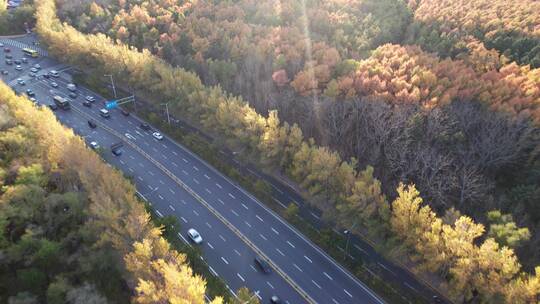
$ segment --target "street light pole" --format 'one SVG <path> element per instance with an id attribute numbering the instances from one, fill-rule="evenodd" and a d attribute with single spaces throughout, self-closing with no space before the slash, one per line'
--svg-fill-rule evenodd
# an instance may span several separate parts
<path id="1" fill-rule="evenodd" d="M 107 74 L 103 76 L 108 77 L 110 77 L 112 86 L 115 99 L 117 98 L 117 94 L 113 78 L 113 75 L 111 74 Z"/>
<path id="2" fill-rule="evenodd" d="M 347 237 L 346 244 L 344 252 L 344 257 L 343 259 L 345 260 L 347 256 L 349 243 L 350 239 L 350 235 L 352 230 L 353 230 L 357 223 L 355 221 L 354 223 L 351 227 L 350 230 L 344 230 L 344 233 Z"/>
<path id="3" fill-rule="evenodd" d="M 167 119 L 169 126 L 170 124 L 170 117 L 168 107 L 168 102 L 164 104 L 161 104 L 162 106 L 165 105 L 166 109 Z"/>

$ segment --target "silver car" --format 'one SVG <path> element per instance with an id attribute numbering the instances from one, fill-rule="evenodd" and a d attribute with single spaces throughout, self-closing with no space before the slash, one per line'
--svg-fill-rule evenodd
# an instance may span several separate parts
<path id="1" fill-rule="evenodd" d="M 204 241 L 203 240 L 201 236 L 195 229 L 192 228 L 188 230 L 188 235 L 191 240 L 196 244 L 200 244 Z"/>

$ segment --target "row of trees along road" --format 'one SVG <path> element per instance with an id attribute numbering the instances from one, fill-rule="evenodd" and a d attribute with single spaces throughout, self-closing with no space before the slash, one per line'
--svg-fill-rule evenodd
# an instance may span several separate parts
<path id="1" fill-rule="evenodd" d="M 367 231 L 394 246 L 399 243 L 420 266 L 441 275 L 453 298 L 459 300 L 468 299 L 477 293 L 484 301 L 529 302 L 539 294 L 538 274 L 523 272 L 512 247 L 502 246 L 484 234 L 484 226 L 453 209 L 443 210 L 457 202 L 459 207 L 485 201 L 475 213 L 479 219 L 489 205 L 491 188 L 510 169 L 524 170 L 522 160 L 527 159 L 534 147 L 534 127 L 528 122 L 538 112 L 531 104 L 538 92 L 525 89 L 533 87 L 537 71 L 515 65 L 487 73 L 485 77 L 496 87 L 505 91 L 498 100 L 511 116 L 486 109 L 482 95 L 497 92 L 473 86 L 477 72 L 460 61 L 442 61 L 414 47 L 383 45 L 370 58 L 351 65 L 366 75 L 360 75 L 363 98 L 329 106 L 300 108 L 319 124 L 310 128 L 280 121 L 276 110 L 263 117 L 240 98 L 227 94 L 219 87 L 206 87 L 194 73 L 173 67 L 145 50 L 138 52 L 135 48 L 115 43 L 103 34 L 85 35 L 57 19 L 55 1 L 46 0 L 39 3 L 37 29 L 52 54 L 84 69 L 113 75 L 136 90 L 143 90 L 161 103 L 168 102 L 170 111 L 187 118 L 224 139 L 227 144 L 243 147 L 246 154 L 259 158 L 261 162 L 292 177 L 312 196 L 311 203 L 325 212 L 325 216 L 343 227 L 356 216 L 361 222 L 354 232 Z M 324 122 L 330 125 L 345 122 L 356 128 L 355 138 L 341 137 L 342 128 L 335 128 L 331 137 L 355 144 L 351 147 L 341 147 L 342 152 L 353 150 L 359 157 L 344 161 L 338 152 L 316 144 L 313 139 L 305 139 L 302 130 L 321 130 Z M 414 186 L 401 187 L 394 177 L 406 181 L 414 178 L 426 191 L 427 202 L 445 216 L 438 217 L 428 205 L 423 205 L 417 193 Z M 508 233 L 490 232 L 499 237 L 506 235 L 526 237 L 527 234 L 514 233 L 517 225 L 497 225 L 508 228 Z M 385 85 L 391 88 L 404 88 L 384 93 L 379 82 L 382 77 L 388 77 Z M 387 200 L 383 193 L 392 193 L 391 188 L 397 188 L 397 199 Z M 523 73 L 524 77 L 509 82 L 508 73 Z M 437 267 L 429 263 L 433 255 L 445 263 Z M 412 231 L 416 238 L 401 235 L 401 231 Z M 454 244 L 464 244 L 464 250 L 458 250 Z M 90 6 L 99 14 L 103 13 L 94 4 Z M 410 68 L 415 62 L 419 62 L 420 69 Z M 137 16 L 146 16 L 140 6 Z M 373 177 L 378 172 L 382 183 Z M 509 100 L 520 105 L 511 107 Z M 349 117 L 363 118 L 350 121 Z"/>

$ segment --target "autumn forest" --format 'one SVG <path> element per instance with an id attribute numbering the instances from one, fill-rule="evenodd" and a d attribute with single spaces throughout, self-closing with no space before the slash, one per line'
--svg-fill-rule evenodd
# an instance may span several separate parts
<path id="1" fill-rule="evenodd" d="M 536 303 L 540 294 L 540 2 L 532 0 L 324 0 L 240 0 L 236 1 L 128 0 L 43 0 L 36 3 L 36 30 L 52 55 L 78 67 L 99 74 L 114 74 L 120 85 L 145 95 L 150 100 L 170 103 L 170 112 L 221 138 L 223 144 L 240 152 L 267 172 L 294 182 L 313 206 L 322 211 L 325 221 L 372 240 L 387 257 L 400 260 L 458 304 L 474 299 L 480 303 Z M 144 261 L 144 250 L 155 250 L 155 257 L 185 276 L 188 283 L 199 286 L 191 303 L 201 303 L 204 292 L 203 278 L 192 274 L 183 256 L 170 248 L 133 199 L 132 184 L 119 181 L 121 187 L 112 192 L 128 202 L 123 218 L 109 218 L 96 207 L 83 212 L 82 205 L 106 194 L 102 192 L 75 192 L 107 168 L 91 155 L 92 165 L 70 157 L 64 149 L 82 149 L 69 132 L 66 148 L 40 148 L 23 158 L 17 151 L 28 141 L 45 144 L 17 112 L 14 101 L 0 102 L 0 150 L 2 157 L 0 209 L 19 216 L 0 217 L 0 225 L 10 222 L 11 234 L 23 240 L 8 251 L 15 264 L 23 251 L 33 255 L 37 271 L 43 271 L 39 263 L 70 237 L 71 232 L 41 218 L 49 212 L 60 212 L 57 206 L 69 206 L 74 213 L 63 217 L 79 235 L 78 247 L 96 246 L 109 261 L 122 255 L 125 267 L 107 269 L 136 290 L 135 301 L 145 303 L 144 284 L 136 285 L 135 277 L 156 278 L 162 270 L 155 261 Z M 131 225 L 149 225 L 145 233 L 126 240 L 107 228 L 112 220 Z M 37 206 L 28 206 L 25 213 L 16 212 L 13 201 L 39 195 L 46 212 L 34 213 Z M 103 287 L 88 283 L 73 292 L 114 294 L 115 285 Z M 81 250 L 80 265 L 71 265 L 92 274 L 93 257 Z M 66 294 L 66 274 L 55 276 L 53 292 Z M 25 234 L 18 225 L 31 217 L 39 227 Z M 68 169 L 75 166 L 99 171 L 88 175 Z M 51 241 L 39 237 L 50 233 L 62 238 Z M 145 262 L 157 264 L 152 270 L 138 268 Z M 0 247 L 10 240 L 0 235 Z M 3 94 L 0 98 L 9 100 L 17 97 Z M 116 203 L 114 197 L 103 202 Z"/>

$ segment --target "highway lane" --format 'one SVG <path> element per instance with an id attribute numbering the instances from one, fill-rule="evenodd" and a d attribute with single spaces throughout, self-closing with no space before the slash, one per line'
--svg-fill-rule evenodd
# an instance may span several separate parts
<path id="1" fill-rule="evenodd" d="M 56 111 L 57 116 L 62 123 L 71 127 L 88 142 L 95 141 L 106 150 L 103 155 L 107 162 L 122 170 L 127 176 L 131 176 L 137 188 L 144 198 L 151 202 L 157 214 L 161 216 L 174 215 L 180 220 L 182 234 L 178 237 L 187 242 L 186 237 L 188 228 L 196 228 L 204 238 L 203 247 L 203 256 L 214 274 L 224 278 L 232 292 L 243 286 L 247 286 L 254 291 L 259 291 L 260 298 L 267 299 L 272 295 L 278 294 L 289 303 L 304 303 L 303 299 L 282 279 L 276 275 L 263 275 L 253 264 L 253 258 L 257 255 L 248 247 L 233 233 L 213 216 L 208 210 L 200 205 L 192 196 L 159 170 L 155 170 L 153 164 L 127 145 L 122 148 L 123 152 L 120 157 L 113 156 L 107 148 L 120 140 L 102 128 L 90 129 L 87 123 L 87 119 L 79 114 L 73 111 Z M 49 95 L 47 99 L 52 100 L 49 87 L 42 82 L 31 85 L 37 95 Z M 99 117 L 95 117 L 95 121 L 100 122 Z"/>
<path id="2" fill-rule="evenodd" d="M 135 139 L 123 138 L 123 140 L 132 142 L 164 166 L 204 200 L 242 235 L 248 238 L 251 244 L 262 251 L 297 285 L 304 290 L 318 303 L 378 303 L 382 302 L 364 286 L 345 271 L 319 249 L 267 208 L 258 202 L 254 198 L 185 149 L 167 138 L 161 142 L 153 139 L 149 133 L 137 128 L 138 120 L 135 116 L 124 117 L 117 111 L 112 111 L 111 120 L 98 117 L 97 101 L 91 109 L 81 107 L 82 96 L 79 100 L 73 103 L 74 107 L 102 122 L 120 134 L 128 133 Z M 172 205 L 178 192 L 163 191 L 167 186 L 171 190 L 173 180 L 162 174 L 162 179 L 152 177 L 160 171 L 150 162 L 144 163 L 126 147 L 126 154 L 118 158 L 127 164 L 127 159 L 139 162 L 126 168 L 115 158 L 108 160 L 128 172 L 132 169 L 137 177 L 135 181 L 139 189 L 159 187 L 157 191 L 151 193 L 153 201 L 161 214 L 176 214 L 178 205 Z M 207 239 L 207 234 L 214 235 L 213 227 L 218 227 L 216 217 L 207 210 L 206 217 L 192 223 Z M 40 88 L 40 94 L 51 95 L 50 88 L 42 81 L 33 85 Z M 194 201 L 186 209 L 203 215 L 204 208 Z M 231 261 L 224 262 L 221 258 L 222 264 L 240 267 L 252 262 L 242 258 L 235 264 Z M 239 257 L 243 256 L 239 248 L 242 242 L 235 233 L 237 241 L 232 251 Z M 57 92 L 66 96 L 65 82 L 60 79 L 53 79 L 61 85 Z M 84 130 L 80 123 L 65 117 L 67 124 Z M 294 293 L 288 294 L 286 285 L 283 289 L 279 288 L 276 293 L 292 297 Z M 58 117 L 73 115 L 57 111 Z M 236 278 L 242 282 L 243 276 L 237 272 Z M 226 231 L 231 229 L 221 227 L 216 231 Z M 155 185 L 141 184 L 151 180 Z M 234 283 L 234 275 L 226 280 Z M 254 248 L 246 249 L 244 240 L 244 253 Z M 208 240 L 215 243 L 221 240 L 218 235 L 218 240 Z M 268 285 L 271 294 L 275 290 Z M 170 192 L 171 197 L 166 197 L 166 192 Z M 78 89 L 86 94 L 85 88 Z M 222 265 L 218 262 L 209 265 Z M 188 219 L 183 214 L 181 218 Z M 265 284 L 255 284 L 259 287 Z M 244 276 L 249 272 L 243 271 Z"/>
<path id="3" fill-rule="evenodd" d="M 326 255 L 284 222 L 276 215 L 254 199 L 254 198 L 185 149 L 168 138 L 162 141 L 158 141 L 151 136 L 151 132 L 146 132 L 138 127 L 140 122 L 135 116 L 123 117 L 117 110 L 111 111 L 113 117 L 106 120 L 109 125 L 122 134 L 128 133 L 140 142 L 140 147 L 167 166 L 174 174 L 180 178 L 215 208 L 230 222 L 252 241 L 255 245 L 266 253 L 269 258 L 281 268 L 305 291 L 311 295 L 317 295 L 316 301 L 320 303 L 354 303 L 360 299 L 366 303 L 377 303 L 377 299 L 372 295 L 368 289 L 348 277 L 347 273 L 335 265 Z M 90 115 L 97 113 L 97 109 L 83 109 Z M 91 94 L 83 88 L 79 88 L 85 94 Z M 65 88 L 66 83 L 60 87 Z"/>

